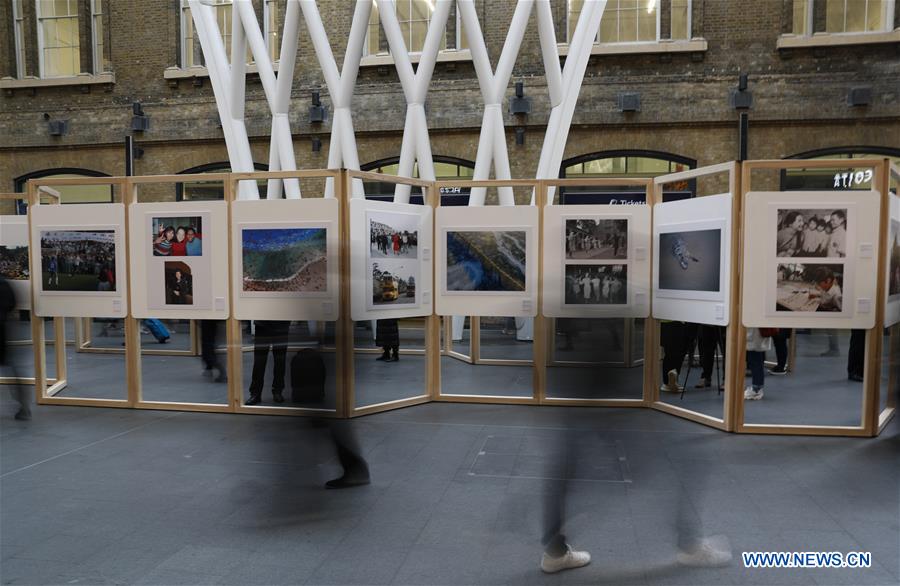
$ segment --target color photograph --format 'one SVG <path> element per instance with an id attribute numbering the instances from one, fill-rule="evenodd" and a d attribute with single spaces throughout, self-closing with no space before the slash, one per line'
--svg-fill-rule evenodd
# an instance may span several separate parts
<path id="1" fill-rule="evenodd" d="M 781 263 L 777 265 L 776 311 L 787 312 L 843 312 L 842 292 L 844 284 L 844 264 L 794 263 Z"/>
<path id="2" fill-rule="evenodd" d="M 243 292 L 275 292 L 299 294 L 308 293 L 321 293 L 327 291 L 327 228 L 245 228 L 241 230 L 242 242 Z"/>
<path id="3" fill-rule="evenodd" d="M 181 261 L 165 261 L 164 265 L 165 297 L 167 305 L 193 305 L 193 278 L 191 269 L 189 265 Z"/>
<path id="4" fill-rule="evenodd" d="M 571 264 L 565 266 L 565 305 L 594 305 L 627 304 L 627 266 L 623 264 L 597 265 L 589 265 Z"/>
<path id="5" fill-rule="evenodd" d="M 40 234 L 41 250 L 41 281 L 43 291 L 88 292 L 96 292 L 103 293 L 116 291 L 116 269 L 115 230 L 42 230 Z"/>
<path id="6" fill-rule="evenodd" d="M 660 233 L 658 254 L 659 270 L 659 289 L 664 290 L 719 292 L 720 286 L 722 228 Z"/>
<path id="7" fill-rule="evenodd" d="M 369 230 L 369 238 L 370 242 L 369 257 L 373 259 L 380 258 L 399 258 L 414 259 L 418 257 L 418 228 L 420 220 L 420 216 L 412 214 L 370 211 L 367 215 Z"/>
<path id="8" fill-rule="evenodd" d="M 154 256 L 178 257 L 183 256 L 203 256 L 203 246 L 202 221 L 201 216 L 191 216 L 189 217 L 152 217 L 151 222 L 152 248 Z"/>
<path id="9" fill-rule="evenodd" d="M 446 263 L 446 290 L 452 292 L 472 291 L 513 293 L 526 291 L 526 248 L 527 232 L 523 230 L 484 231 L 467 231 L 447 230 L 446 235 L 447 254 Z"/>
<path id="10" fill-rule="evenodd" d="M 416 277 L 418 273 L 418 264 L 414 261 L 410 262 L 396 261 L 380 261 L 376 260 L 371 262 L 372 286 L 372 305 L 377 306 L 389 306 L 415 304 L 416 300 Z"/>
<path id="11" fill-rule="evenodd" d="M 900 298 L 900 221 L 891 219 L 890 224 L 889 255 L 889 271 L 888 292 L 890 299 Z"/>
<path id="12" fill-rule="evenodd" d="M 567 259 L 592 260 L 603 260 L 626 259 L 628 248 L 628 238 L 627 234 L 628 220 L 624 219 L 566 219 L 564 241 Z"/>
<path id="13" fill-rule="evenodd" d="M 29 266 L 28 249 L 27 245 L 15 246 L 0 245 L 0 276 L 10 280 L 27 280 L 29 277 Z"/>
<path id="14" fill-rule="evenodd" d="M 831 209 L 803 209 L 785 208 L 777 210 L 777 229 L 776 256 L 781 257 L 807 257 L 842 258 L 846 257 L 847 237 L 847 208 Z"/>

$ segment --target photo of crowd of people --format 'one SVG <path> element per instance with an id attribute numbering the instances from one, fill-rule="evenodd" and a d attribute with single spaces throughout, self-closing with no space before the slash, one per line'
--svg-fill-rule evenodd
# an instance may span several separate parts
<path id="1" fill-rule="evenodd" d="M 796 312 L 843 312 L 842 291 L 844 283 L 844 269 L 842 264 L 795 263 L 777 265 L 776 311 Z"/>
<path id="2" fill-rule="evenodd" d="M 183 262 L 179 261 L 167 261 L 164 263 L 165 285 L 165 297 L 167 305 L 193 305 L 193 279 L 190 266 Z"/>
<path id="3" fill-rule="evenodd" d="M 0 245 L 0 275 L 6 279 L 11 280 L 26 280 L 29 278 L 28 257 L 28 247 L 24 245 L 20 246 L 14 246 Z"/>
<path id="4" fill-rule="evenodd" d="M 42 287 L 44 291 L 97 292 L 116 292 L 116 255 L 114 230 L 49 230 L 40 232 L 41 252 L 41 269 Z"/>
<path id="5" fill-rule="evenodd" d="M 370 249 L 369 258 L 417 258 L 418 244 L 418 224 L 420 220 L 419 216 L 410 214 L 383 212 L 368 212 Z"/>
<path id="6" fill-rule="evenodd" d="M 154 256 L 176 257 L 181 256 L 202 256 L 203 252 L 202 219 L 199 215 L 190 217 L 153 217 L 151 221 L 152 247 Z"/>
<path id="7" fill-rule="evenodd" d="M 847 248 L 847 208 L 839 209 L 779 209 L 777 213 L 778 223 L 776 253 L 777 257 L 800 257 L 845 258 Z"/>
<path id="8" fill-rule="evenodd" d="M 566 219 L 565 224 L 565 241 L 566 259 L 610 260 L 627 258 L 628 242 L 627 230 L 628 226 L 628 221 L 624 219 Z"/>
<path id="9" fill-rule="evenodd" d="M 571 264 L 565 266 L 565 305 L 594 305 L 627 304 L 627 266 L 623 264 L 595 265 L 587 265 Z"/>

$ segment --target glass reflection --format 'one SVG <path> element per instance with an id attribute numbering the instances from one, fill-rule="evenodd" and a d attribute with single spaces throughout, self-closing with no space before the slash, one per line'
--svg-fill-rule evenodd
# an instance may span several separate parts
<path id="1" fill-rule="evenodd" d="M 725 349 L 727 331 L 726 327 L 686 322 L 660 321 L 660 343 L 662 359 L 659 401 L 721 419 L 724 415 Z"/>

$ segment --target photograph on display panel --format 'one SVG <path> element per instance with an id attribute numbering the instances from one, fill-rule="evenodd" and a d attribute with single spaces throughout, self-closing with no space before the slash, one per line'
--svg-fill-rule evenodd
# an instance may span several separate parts
<path id="1" fill-rule="evenodd" d="M 164 261 L 165 301 L 166 305 L 194 305 L 193 290 L 193 277 L 191 267 L 183 261 Z"/>
<path id="2" fill-rule="evenodd" d="M 889 264 L 888 295 L 890 300 L 900 299 L 900 221 L 891 218 L 890 224 L 888 260 Z"/>
<path id="3" fill-rule="evenodd" d="M 151 221 L 151 232 L 153 256 L 169 256 L 173 257 L 188 256 L 203 256 L 203 249 L 202 216 L 170 217 L 152 216 Z"/>
<path id="4" fill-rule="evenodd" d="M 302 296 L 308 294 L 320 294 L 327 291 L 327 229 L 323 227 L 244 227 L 241 231 L 242 295 L 253 294 L 273 294 L 293 296 Z"/>
<path id="5" fill-rule="evenodd" d="M 777 217 L 776 256 L 781 257 L 800 257 L 845 258 L 847 248 L 847 208 L 778 208 Z"/>
<path id="6" fill-rule="evenodd" d="M 565 266 L 565 305 L 609 305 L 614 304 L 623 305 L 628 303 L 627 288 L 627 265 L 621 264 L 591 265 L 569 264 Z"/>
<path id="7" fill-rule="evenodd" d="M 404 213 L 375 211 L 368 211 L 367 216 L 369 235 L 369 255 L 370 259 L 385 258 L 393 258 L 414 259 L 418 258 L 418 229 L 421 217 L 417 215 Z"/>
<path id="8" fill-rule="evenodd" d="M 0 244 L 0 276 L 10 280 L 28 280 L 30 272 L 29 269 L 29 263 L 28 248 L 27 244 L 17 245 L 6 245 Z"/>
<path id="9" fill-rule="evenodd" d="M 831 263 L 778 263 L 777 268 L 776 306 L 775 310 L 779 312 L 843 312 L 844 265 Z"/>
<path id="10" fill-rule="evenodd" d="M 459 230 L 447 229 L 446 234 L 446 291 L 451 292 L 489 292 L 518 293 L 526 291 L 526 256 L 527 234 L 526 230 Z"/>
<path id="11" fill-rule="evenodd" d="M 660 233 L 659 240 L 658 260 L 659 264 L 658 284 L 659 290 L 714 292 L 720 292 L 722 228 L 715 229 L 687 230 Z"/>
<path id="12" fill-rule="evenodd" d="M 107 294 L 116 291 L 116 231 L 112 229 L 76 230 L 57 229 L 40 231 L 41 254 L 41 285 L 44 292 L 53 292 Z"/>
<path id="13" fill-rule="evenodd" d="M 623 260 L 627 258 L 628 244 L 628 219 L 566 219 L 564 235 L 565 259 L 590 260 Z"/>
<path id="14" fill-rule="evenodd" d="M 387 306 L 416 305 L 416 283 L 419 272 L 419 262 L 412 261 L 373 260 L 370 264 L 372 290 L 371 305 L 380 307 Z"/>

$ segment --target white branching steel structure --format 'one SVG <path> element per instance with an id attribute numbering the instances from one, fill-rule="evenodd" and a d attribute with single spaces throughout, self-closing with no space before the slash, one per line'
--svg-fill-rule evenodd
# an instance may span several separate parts
<path id="1" fill-rule="evenodd" d="M 242 173 L 255 170 L 244 118 L 247 48 L 252 53 L 272 116 L 269 170 L 296 170 L 289 117 L 292 84 L 298 44 L 301 12 L 332 102 L 333 117 L 328 157 L 328 168 L 360 169 L 351 106 L 372 9 L 378 12 L 407 103 L 398 174 L 410 178 L 417 162 L 420 178 L 433 181 L 435 174 L 425 108 L 425 102 L 453 1 L 457 7 L 471 53 L 484 105 L 483 116 L 473 177 L 476 181 L 490 178 L 492 164 L 496 179 L 511 179 L 502 106 L 527 25 L 532 15 L 536 16 L 550 102 L 550 114 L 535 178 L 557 178 L 586 68 L 607 0 L 587 0 L 583 5 L 564 66 L 560 68 L 558 48 L 549 0 L 518 0 L 496 68 L 491 63 L 473 0 L 440 0 L 436 0 L 418 65 L 414 70 L 392 0 L 357 0 L 341 70 L 337 64 L 315 0 L 288 0 L 281 39 L 278 74 L 274 70 L 260 26 L 250 0 L 233 0 L 230 63 L 211 0 L 188 0 L 214 91 L 232 170 Z M 299 180 L 269 180 L 267 198 L 301 198 Z M 242 181 L 237 195 L 241 199 L 259 199 L 259 192 L 254 181 Z M 472 188 L 469 205 L 485 205 L 485 188 Z M 512 188 L 499 189 L 499 205 L 515 205 Z M 397 202 L 409 202 L 410 187 L 397 186 L 394 197 Z M 362 182 L 354 179 L 351 196 L 364 198 Z M 334 198 L 334 185 L 329 179 L 324 196 Z"/>

